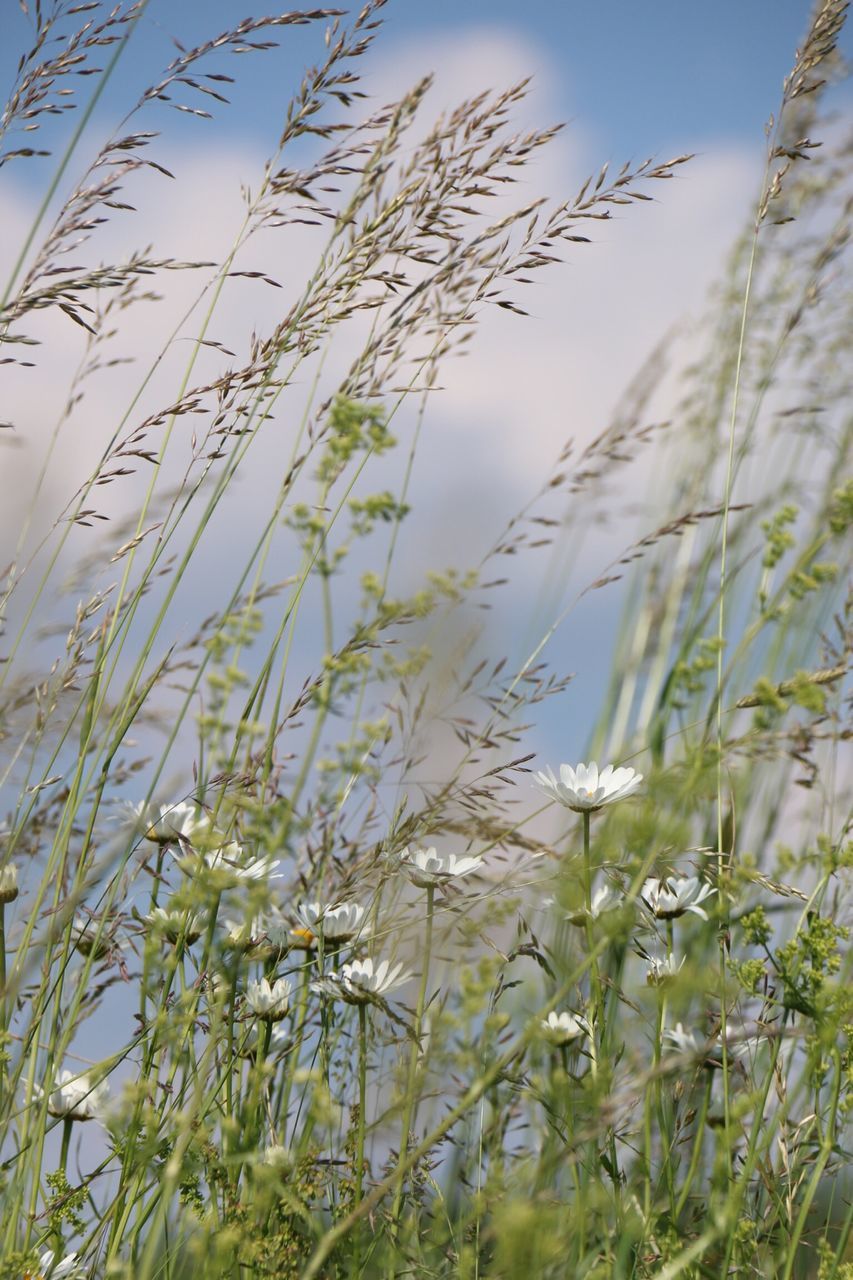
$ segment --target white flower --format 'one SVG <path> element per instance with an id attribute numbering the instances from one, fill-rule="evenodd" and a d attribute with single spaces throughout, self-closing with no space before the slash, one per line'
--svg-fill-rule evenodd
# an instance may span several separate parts
<path id="1" fill-rule="evenodd" d="M 653 878 L 647 879 L 641 891 L 641 898 L 647 907 L 657 918 L 670 920 L 679 917 L 689 911 L 707 920 L 707 914 L 700 904 L 717 891 L 714 887 L 702 882 L 695 877 L 684 877 Z"/>
<path id="2" fill-rule="evenodd" d="M 482 863 L 482 858 L 478 856 L 468 856 L 458 857 L 453 854 L 438 854 L 434 847 L 412 851 L 407 846 L 400 855 L 400 863 L 413 883 L 419 887 L 426 888 L 441 884 L 455 877 L 464 876 L 478 869 Z"/>
<path id="3" fill-rule="evenodd" d="M 691 1030 L 685 1030 L 682 1023 L 678 1022 L 675 1028 L 670 1030 L 664 1030 L 663 1038 L 670 1041 L 679 1053 L 695 1055 L 700 1054 L 704 1042 L 700 1041 L 695 1032 Z"/>
<path id="4" fill-rule="evenodd" d="M 594 761 L 588 765 L 581 763 L 574 767 L 564 763 L 559 766 L 559 781 L 550 769 L 535 774 L 535 784 L 555 801 L 577 812 L 594 811 L 631 794 L 640 786 L 644 776 L 631 768 L 608 765 L 600 771 Z"/>
<path id="5" fill-rule="evenodd" d="M 69 1254 L 56 1262 L 57 1254 L 49 1249 L 42 1252 L 39 1256 L 39 1272 L 36 1276 L 28 1272 L 24 1272 L 24 1280 L 69 1280 L 75 1280 L 83 1275 L 83 1270 L 77 1261 L 78 1254 L 74 1253 Z"/>
<path id="6" fill-rule="evenodd" d="M 263 917 L 257 915 L 255 918 L 238 921 L 228 918 L 224 919 L 225 933 L 223 944 L 226 948 L 247 954 L 251 953 L 253 959 L 261 959 L 273 957 L 280 949 L 271 938 Z"/>
<path id="7" fill-rule="evenodd" d="M 541 1028 L 544 1035 L 552 1043 L 559 1046 L 567 1045 L 576 1038 L 589 1035 L 589 1023 L 582 1017 L 565 1011 L 558 1013 L 552 1010 L 546 1019 L 541 1021 Z"/>
<path id="8" fill-rule="evenodd" d="M 271 1143 L 264 1148 L 262 1154 L 262 1163 L 281 1170 L 289 1169 L 293 1164 L 293 1155 L 289 1148 L 281 1144 Z"/>
<path id="9" fill-rule="evenodd" d="M 243 849 L 237 842 L 231 842 L 219 848 L 198 853 L 183 849 L 179 852 L 169 850 L 183 871 L 191 875 L 203 872 L 221 881 L 223 886 L 282 877 L 270 875 L 279 864 L 279 860 L 271 861 L 267 858 L 245 858 Z"/>
<path id="10" fill-rule="evenodd" d="M 368 958 L 343 965 L 341 971 L 329 973 L 324 989 L 351 1003 L 359 1004 L 368 1002 L 372 997 L 383 996 L 392 989 L 408 981 L 410 975 L 403 972 L 402 964 L 391 965 L 389 961 L 383 960 L 376 964 Z"/>
<path id="11" fill-rule="evenodd" d="M 701 1056 L 705 1066 L 718 1067 L 722 1064 L 723 1052 L 722 1040 L 719 1033 L 704 1041 L 699 1039 L 695 1032 L 685 1030 L 679 1021 L 674 1030 L 663 1031 L 663 1037 L 671 1042 L 680 1053 Z M 726 1038 L 727 1058 L 740 1062 L 752 1055 L 763 1039 L 760 1035 L 747 1033 L 745 1028 L 728 1027 Z"/>
<path id="12" fill-rule="evenodd" d="M 93 1086 L 87 1074 L 75 1074 L 67 1070 L 62 1070 L 57 1077 L 55 1085 L 48 1098 L 48 1111 L 53 1117 L 83 1121 L 99 1118 L 109 1098 L 109 1090 L 106 1080 Z M 43 1090 L 36 1086 L 39 1097 L 43 1096 Z"/>
<path id="13" fill-rule="evenodd" d="M 152 932 L 162 934 L 172 945 L 176 945 L 181 938 L 187 947 L 197 941 L 201 934 L 201 924 L 198 916 L 185 910 L 157 906 L 144 917 Z"/>
<path id="14" fill-rule="evenodd" d="M 98 961 L 108 955 L 113 947 L 108 925 L 78 913 L 74 918 L 72 926 L 71 937 L 74 946 L 85 956 L 94 955 L 94 959 Z"/>
<path id="15" fill-rule="evenodd" d="M 366 933 L 366 927 L 362 924 L 366 909 L 354 903 L 324 904 L 316 901 L 297 905 L 296 914 L 300 922 L 310 934 L 322 933 L 324 939 L 343 943 Z"/>
<path id="16" fill-rule="evenodd" d="M 246 1000 L 252 1012 L 262 1020 L 277 1021 L 285 1017 L 287 1013 L 292 989 L 290 982 L 285 978 L 280 978 L 272 984 L 265 978 L 248 982 L 246 993 Z"/>
<path id="17" fill-rule="evenodd" d="M 584 908 L 578 911 L 566 915 L 566 919 L 571 923 L 580 926 L 585 926 L 587 919 L 587 914 L 594 921 L 605 913 L 619 908 L 622 904 L 622 897 L 607 883 L 598 888 L 592 896 L 589 913 Z"/>
<path id="18" fill-rule="evenodd" d="M 651 986 L 658 986 L 666 984 L 675 978 L 684 964 L 686 957 L 682 957 L 681 961 L 676 964 L 674 955 L 669 955 L 664 958 L 650 957 L 646 972 L 646 983 Z"/>
<path id="19" fill-rule="evenodd" d="M 18 873 L 16 864 L 8 862 L 0 870 L 0 904 L 6 904 L 15 900 L 18 895 Z"/>
<path id="20" fill-rule="evenodd" d="M 137 828 L 141 829 L 146 838 L 156 843 L 171 843 L 181 838 L 191 842 L 193 837 L 209 827 L 209 819 L 195 804 L 183 801 L 172 805 L 147 804 L 143 802 L 137 805 L 128 805 L 127 810 Z"/>

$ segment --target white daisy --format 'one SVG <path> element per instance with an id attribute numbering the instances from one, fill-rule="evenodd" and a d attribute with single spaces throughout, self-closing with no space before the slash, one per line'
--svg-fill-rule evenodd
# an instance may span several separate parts
<path id="1" fill-rule="evenodd" d="M 482 858 L 478 856 L 468 856 L 458 857 L 454 854 L 439 854 L 434 847 L 411 851 L 407 846 L 400 855 L 400 863 L 413 883 L 419 887 L 426 888 L 442 884 L 453 878 L 467 875 L 477 870 L 482 864 Z"/>
<path id="2" fill-rule="evenodd" d="M 307 931 L 312 934 L 322 933 L 324 939 L 341 943 L 350 941 L 357 936 L 364 936 L 367 927 L 363 924 L 366 909 L 355 903 L 324 904 L 317 901 L 299 904 L 296 908 L 296 914 L 300 922 Z"/>
<path id="3" fill-rule="evenodd" d="M 100 1118 L 109 1098 L 109 1089 L 106 1081 L 93 1085 L 86 1073 L 76 1073 L 63 1069 L 58 1075 L 53 1089 L 48 1093 L 48 1113 L 57 1118 L 85 1121 Z M 39 1097 L 44 1096 L 44 1091 L 36 1084 L 36 1090 Z"/>
<path id="4" fill-rule="evenodd" d="M 580 1037 L 589 1035 L 589 1025 L 585 1018 L 566 1011 L 561 1012 L 551 1011 L 546 1019 L 541 1021 L 542 1034 L 554 1045 L 563 1046 Z"/>
<path id="5" fill-rule="evenodd" d="M 646 972 L 646 983 L 651 986 L 659 986 L 664 985 L 674 979 L 684 964 L 686 957 L 682 957 L 681 961 L 676 963 L 673 955 L 669 955 L 664 958 L 650 957 Z"/>
<path id="6" fill-rule="evenodd" d="M 559 766 L 559 780 L 555 776 L 550 768 L 535 774 L 535 784 L 555 801 L 577 812 L 588 812 L 597 810 L 635 792 L 643 780 L 643 775 L 631 768 L 608 765 L 600 771 L 594 761 L 588 765 L 581 763 L 574 767 L 564 763 Z"/>
<path id="7" fill-rule="evenodd" d="M 246 954 L 251 953 L 253 957 L 259 959 L 273 956 L 279 949 L 269 937 L 264 918 L 258 916 L 253 919 L 238 921 L 228 918 L 224 919 L 225 934 L 222 942 L 226 948 Z"/>
<path id="8" fill-rule="evenodd" d="M 71 933 L 71 939 L 73 944 L 82 955 L 87 956 L 93 955 L 96 962 L 110 954 L 112 947 L 109 929 L 100 922 L 82 914 L 74 916 Z"/>
<path id="9" fill-rule="evenodd" d="M 700 1040 L 693 1030 L 686 1030 L 679 1021 L 674 1029 L 664 1030 L 663 1038 L 671 1043 L 679 1053 L 685 1054 L 698 1055 L 703 1048 L 705 1042 Z"/>
<path id="10" fill-rule="evenodd" d="M 181 838 L 191 842 L 193 837 L 209 828 L 209 819 L 196 804 L 183 801 L 170 805 L 165 805 L 143 802 L 137 805 L 126 806 L 126 810 L 137 828 L 152 842 L 164 844 L 173 842 Z"/>
<path id="11" fill-rule="evenodd" d="M 254 1015 L 263 1020 L 278 1021 L 285 1017 L 288 1011 L 292 988 L 290 982 L 285 978 L 280 978 L 272 984 L 265 978 L 248 982 L 246 990 L 246 1002 Z"/>
<path id="12" fill-rule="evenodd" d="M 76 1280 L 83 1275 L 83 1269 L 77 1262 L 78 1255 L 74 1253 L 69 1254 L 58 1260 L 55 1252 L 49 1249 L 40 1253 L 38 1263 L 39 1270 L 36 1274 L 25 1270 L 22 1280 Z"/>
<path id="13" fill-rule="evenodd" d="M 145 919 L 151 932 L 164 936 L 172 945 L 176 945 L 181 938 L 188 947 L 200 938 L 202 930 L 199 916 L 184 910 L 158 906 L 146 915 Z"/>
<path id="14" fill-rule="evenodd" d="M 707 921 L 708 915 L 700 904 L 717 891 L 714 887 L 700 881 L 698 877 L 671 877 L 646 879 L 640 895 L 647 908 L 658 918 L 668 920 L 680 917 L 689 911 Z"/>
<path id="15" fill-rule="evenodd" d="M 15 900 L 18 895 L 18 872 L 16 864 L 8 862 L 0 870 L 0 904 L 6 904 Z"/>
<path id="16" fill-rule="evenodd" d="M 622 896 L 618 893 L 607 883 L 598 888 L 592 896 L 589 913 L 584 909 L 567 914 L 565 918 L 570 922 L 578 926 L 585 926 L 588 914 L 592 920 L 598 919 L 601 915 L 619 908 L 623 902 Z"/>
<path id="17" fill-rule="evenodd" d="M 370 958 L 343 965 L 340 971 L 330 973 L 322 985 L 324 990 L 354 1004 L 366 1003 L 376 996 L 384 996 L 392 989 L 405 983 L 411 975 L 403 972 L 402 964 L 391 965 L 389 961 L 385 960 L 375 963 Z"/>
<path id="18" fill-rule="evenodd" d="M 224 886 L 255 881 L 281 878 L 281 873 L 275 876 L 271 874 L 279 864 L 280 860 L 246 857 L 242 846 L 235 842 L 231 842 L 219 848 L 200 852 L 188 850 L 185 846 L 178 852 L 170 848 L 170 853 L 186 874 L 197 875 L 201 872 L 216 878 Z"/>
<path id="19" fill-rule="evenodd" d="M 273 1143 L 264 1147 L 262 1154 L 262 1163 L 277 1169 L 284 1170 L 291 1168 L 294 1162 L 291 1150 L 282 1144 Z"/>
<path id="20" fill-rule="evenodd" d="M 719 1032 L 708 1039 L 702 1040 L 692 1031 L 685 1031 L 680 1021 L 674 1030 L 663 1031 L 663 1035 L 680 1053 L 701 1056 L 705 1065 L 711 1067 L 721 1067 L 723 1058 L 723 1044 Z M 726 1037 L 727 1058 L 741 1062 L 753 1055 L 765 1037 L 748 1031 L 745 1027 L 728 1026 Z"/>

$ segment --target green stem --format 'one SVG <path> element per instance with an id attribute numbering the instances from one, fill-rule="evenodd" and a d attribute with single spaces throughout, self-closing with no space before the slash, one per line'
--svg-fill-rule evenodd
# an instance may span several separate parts
<path id="1" fill-rule="evenodd" d="M 587 945 L 590 958 L 590 1014 L 589 1021 L 590 1031 L 589 1038 L 593 1081 L 598 1078 L 598 1060 L 596 1035 L 602 1015 L 600 1000 L 600 973 L 595 947 L 592 912 L 592 873 L 590 843 L 591 812 L 587 810 L 582 813 L 583 827 L 583 868 L 584 912 Z"/>
<path id="2" fill-rule="evenodd" d="M 357 1139 L 355 1197 L 355 1203 L 360 1204 L 362 1197 L 365 1134 L 367 1051 L 367 1005 L 363 1003 L 358 1006 L 359 1026 L 359 1058 L 358 1073 L 359 1095 L 359 1109 Z"/>
<path id="3" fill-rule="evenodd" d="M 435 887 L 431 885 L 426 887 L 427 900 L 424 957 L 415 1020 L 415 1038 L 411 1051 L 398 1157 L 398 1178 L 391 1220 L 391 1234 L 392 1244 L 396 1240 L 403 1195 L 405 1166 L 408 1152 L 409 1133 L 416 1111 L 415 1096 L 418 1066 L 431 956 L 433 933 Z"/>

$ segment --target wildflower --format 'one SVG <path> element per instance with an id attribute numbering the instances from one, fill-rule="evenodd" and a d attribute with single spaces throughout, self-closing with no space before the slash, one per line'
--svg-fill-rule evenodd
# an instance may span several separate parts
<path id="1" fill-rule="evenodd" d="M 700 904 L 717 891 L 715 888 L 694 877 L 651 878 L 646 881 L 641 892 L 641 899 L 656 918 L 669 920 L 680 917 L 689 911 L 707 921 L 708 915 Z"/>
<path id="2" fill-rule="evenodd" d="M 699 1040 L 695 1032 L 691 1030 L 685 1030 L 682 1023 L 678 1022 L 675 1028 L 670 1030 L 664 1030 L 663 1038 L 670 1041 L 679 1053 L 697 1055 L 701 1052 L 704 1043 Z"/>
<path id="3" fill-rule="evenodd" d="M 365 909 L 356 903 L 323 904 L 317 901 L 297 905 L 296 914 L 307 933 L 313 935 L 321 931 L 324 939 L 342 943 L 350 941 L 366 931 L 362 923 L 365 915 Z"/>
<path id="4" fill-rule="evenodd" d="M 190 874 L 206 873 L 220 880 L 226 885 L 235 885 L 249 881 L 257 881 L 281 877 L 270 875 L 279 864 L 279 860 L 272 861 L 267 858 L 245 858 L 243 847 L 233 841 L 221 847 L 199 853 L 182 847 L 181 852 L 169 851 L 183 871 Z"/>
<path id="5" fill-rule="evenodd" d="M 564 763 L 559 766 L 559 781 L 550 768 L 535 774 L 535 784 L 555 801 L 577 812 L 591 812 L 630 795 L 639 787 L 643 779 L 643 775 L 628 767 L 607 766 L 600 771 L 594 761 L 588 765 L 581 763 L 574 767 Z"/>
<path id="6" fill-rule="evenodd" d="M 674 955 L 669 955 L 664 958 L 650 957 L 646 972 L 646 983 L 651 986 L 659 986 L 664 985 L 676 977 L 685 962 L 686 957 L 682 957 L 681 961 L 676 964 Z"/>
<path id="7" fill-rule="evenodd" d="M 172 945 L 177 945 L 182 938 L 184 945 L 191 946 L 201 935 L 201 924 L 198 916 L 185 910 L 165 908 L 157 906 L 144 917 L 152 933 L 163 934 Z"/>
<path id="8" fill-rule="evenodd" d="M 225 933 L 221 943 L 226 949 L 238 952 L 255 960 L 271 959 L 277 956 L 282 949 L 272 938 L 264 918 L 259 915 L 251 919 L 237 920 L 226 917 L 224 921 Z"/>
<path id="9" fill-rule="evenodd" d="M 589 1025 L 583 1017 L 564 1011 L 559 1013 L 551 1011 L 546 1019 L 541 1021 L 541 1028 L 544 1036 L 553 1044 L 559 1046 L 567 1045 L 576 1038 L 589 1035 Z"/>
<path id="10" fill-rule="evenodd" d="M 410 975 L 403 972 L 402 964 L 391 965 L 389 961 L 383 960 L 376 964 L 368 958 L 343 965 L 340 971 L 330 973 L 323 984 L 323 989 L 353 1004 L 366 1003 L 375 997 L 385 995 L 392 989 L 408 981 Z"/>
<path id="11" fill-rule="evenodd" d="M 287 946 L 297 949 L 308 951 L 312 950 L 317 947 L 318 943 L 317 935 L 312 932 L 312 930 L 302 927 L 297 927 L 287 931 Z"/>
<path id="12" fill-rule="evenodd" d="M 145 837 L 155 843 L 165 844 L 174 842 L 179 839 L 189 841 L 209 827 L 209 820 L 206 814 L 200 812 L 197 805 L 183 801 L 173 805 L 161 805 L 143 802 L 137 805 L 127 806 L 127 811 L 136 826 L 141 829 Z"/>
<path id="13" fill-rule="evenodd" d="M 265 978 L 248 982 L 246 993 L 246 1001 L 254 1015 L 263 1020 L 278 1021 L 287 1015 L 292 988 L 290 982 L 285 978 L 280 978 L 272 984 Z"/>
<path id="14" fill-rule="evenodd" d="M 663 1031 L 663 1037 L 669 1040 L 679 1053 L 702 1057 L 705 1067 L 721 1067 L 723 1057 L 723 1043 L 719 1032 L 703 1042 L 694 1032 L 685 1030 L 679 1021 L 674 1030 Z M 751 1056 L 765 1037 L 755 1034 L 748 1034 L 745 1028 L 728 1027 L 725 1042 L 728 1057 L 739 1062 Z"/>
<path id="15" fill-rule="evenodd" d="M 400 862 L 414 884 L 422 888 L 434 887 L 456 877 L 464 876 L 478 869 L 482 863 L 482 858 L 478 856 L 470 856 L 458 857 L 453 854 L 438 854 L 434 847 L 412 851 L 407 846 L 400 855 Z"/>
<path id="16" fill-rule="evenodd" d="M 570 923 L 580 926 L 585 926 L 588 917 L 594 921 L 605 913 L 619 908 L 622 904 L 622 898 L 608 883 L 599 887 L 592 897 L 589 912 L 585 908 L 565 916 Z"/>
<path id="17" fill-rule="evenodd" d="M 94 1086 L 90 1081 L 88 1074 L 75 1074 L 67 1070 L 62 1070 L 56 1078 L 55 1086 L 48 1096 L 48 1113 L 57 1118 L 85 1121 L 100 1118 L 109 1096 L 109 1089 L 105 1080 Z M 38 1096 L 43 1096 L 44 1091 L 36 1085 Z"/>
<path id="18" fill-rule="evenodd" d="M 77 1261 L 77 1252 L 69 1254 L 57 1261 L 57 1256 L 55 1252 L 49 1249 L 44 1251 L 39 1255 L 37 1272 L 26 1270 L 23 1274 L 23 1280 L 57 1280 L 75 1280 L 83 1275 L 83 1270 Z"/>
<path id="19" fill-rule="evenodd" d="M 16 864 L 8 862 L 0 870 L 0 905 L 4 905 L 15 900 L 18 895 L 18 873 Z"/>
<path id="20" fill-rule="evenodd" d="M 262 1163 L 280 1170 L 286 1170 L 293 1166 L 293 1155 L 289 1148 L 281 1144 L 271 1143 L 262 1150 Z"/>
<path id="21" fill-rule="evenodd" d="M 100 926 L 98 921 L 78 913 L 74 918 L 72 926 L 71 937 L 73 945 L 86 957 L 93 955 L 96 962 L 109 955 L 112 948 L 110 936 L 106 930 Z"/>

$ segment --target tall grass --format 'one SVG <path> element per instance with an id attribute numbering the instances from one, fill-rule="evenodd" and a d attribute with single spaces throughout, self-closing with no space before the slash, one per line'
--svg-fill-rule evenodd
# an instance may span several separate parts
<path id="1" fill-rule="evenodd" d="M 411 484 L 445 362 L 465 352 L 487 307 L 522 313 L 521 290 L 558 257 L 582 252 L 596 222 L 658 190 L 689 157 L 602 170 L 562 203 L 512 198 L 513 182 L 558 130 L 514 130 L 524 85 L 473 97 L 431 121 L 427 78 L 390 105 L 368 107 L 359 68 L 381 32 L 382 0 L 348 16 L 327 8 L 246 21 L 174 57 L 87 163 L 82 157 L 147 5 L 25 3 L 30 32 L 0 125 L 3 167 L 49 161 L 43 199 L 15 258 L 0 310 L 5 377 L 55 380 L 73 340 L 76 364 L 54 428 L 36 440 L 31 511 L 4 559 L 0 687 L 5 816 L 0 880 L 1 1276 L 210 1277 L 820 1277 L 853 1276 L 849 1122 L 853 1027 L 848 939 L 850 847 L 849 738 L 851 455 L 848 137 L 823 109 L 846 5 L 819 3 L 771 124 L 754 212 L 710 302 L 701 355 L 683 371 L 678 409 L 665 424 L 650 416 L 662 365 L 657 352 L 608 427 L 582 449 L 570 442 L 524 510 L 494 521 L 484 551 L 400 591 L 401 528 L 417 526 Z M 131 196 L 173 176 L 155 157 L 164 108 L 206 118 L 225 107 L 233 55 L 268 58 L 298 27 L 317 60 L 295 92 L 222 261 L 182 261 L 148 249 L 103 261 L 110 221 L 131 216 Z M 532 758 L 537 725 L 571 678 L 551 665 L 556 637 L 592 592 L 617 590 L 623 603 L 608 692 L 588 735 L 589 754 L 626 771 L 608 775 Z M 551 606 L 526 652 L 514 661 L 479 616 L 499 594 L 529 600 L 522 574 L 552 546 Z M 588 580 L 563 581 L 564 547 L 623 503 L 649 450 L 655 458 L 642 522 L 608 564 L 587 549 Z M 91 470 L 46 519 L 68 430 L 85 431 L 86 407 L 121 367 L 122 402 Z M 274 320 L 232 352 L 217 335 L 236 280 L 284 298 Z M 160 318 L 149 364 L 130 362 L 123 340 L 139 307 Z M 301 272 L 276 280 L 277 242 L 310 247 Z M 178 315 L 167 283 L 178 273 L 190 282 Z"/>

